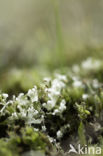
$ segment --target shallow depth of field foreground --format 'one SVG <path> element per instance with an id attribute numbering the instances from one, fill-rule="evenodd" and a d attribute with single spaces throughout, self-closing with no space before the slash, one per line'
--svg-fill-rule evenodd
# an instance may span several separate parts
<path id="1" fill-rule="evenodd" d="M 80 0 L 63 0 L 25 0 L 19 1 L 13 0 L 6 1 L 0 0 L 0 156 L 73 156 L 80 156 L 78 155 L 92 156 L 103 155 L 103 60 L 103 24 L 102 20 L 103 10 L 103 1 L 91 0 L 84 1 Z"/>

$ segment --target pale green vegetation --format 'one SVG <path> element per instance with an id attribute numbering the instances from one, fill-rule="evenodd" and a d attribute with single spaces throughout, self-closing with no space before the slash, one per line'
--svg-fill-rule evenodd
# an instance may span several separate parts
<path id="1" fill-rule="evenodd" d="M 25 151 L 29 152 L 32 150 L 44 150 L 48 155 L 52 155 L 52 150 L 56 149 L 59 146 L 65 150 L 69 150 L 68 147 L 71 142 L 78 144 L 85 145 L 95 145 L 102 146 L 103 124 L 103 96 L 102 75 L 103 65 L 102 61 L 96 59 L 88 58 L 87 60 L 82 62 L 80 65 L 76 65 L 70 68 L 58 72 L 54 72 L 51 77 L 44 78 L 43 82 L 36 85 L 25 94 L 21 93 L 17 96 L 9 97 L 8 94 L 1 93 L 0 98 L 0 102 L 1 108 L 0 115 L 1 139 L 1 145 L 3 141 L 4 148 L 9 148 L 12 156 L 13 154 L 12 147 L 15 145 L 17 155 L 19 154 L 23 155 Z M 52 147 L 51 148 L 50 153 L 48 148 Z M 42 143 L 42 138 L 44 140 Z M 1 154 L 6 154 L 2 152 Z M 12 136 L 17 136 L 17 138 L 15 137 Z M 60 145 L 58 145 L 59 141 Z M 55 151 L 57 154 L 59 153 Z"/>
<path id="2" fill-rule="evenodd" d="M 68 152 L 69 150 L 69 145 L 73 144 L 76 148 L 78 144 L 96 147 L 101 147 L 102 151 L 101 156 L 103 155 L 103 61 L 102 63 L 103 55 L 103 24 L 102 20 L 103 8 L 103 2 L 95 0 L 76 0 L 63 1 L 61 0 L 24 0 L 20 1 L 12 0 L 7 1 L 0 0 L 0 79 L 0 156 L 69 156 Z"/>

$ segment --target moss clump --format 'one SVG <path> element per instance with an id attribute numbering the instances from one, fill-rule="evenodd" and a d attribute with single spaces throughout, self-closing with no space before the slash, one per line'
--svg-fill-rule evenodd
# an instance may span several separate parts
<path id="1" fill-rule="evenodd" d="M 71 68 L 68 73 L 64 74 L 64 75 L 56 73 L 52 78 L 45 78 L 42 84 L 35 86 L 31 89 L 30 88 L 26 94 L 21 93 L 17 96 L 13 96 L 11 99 L 8 95 L 1 92 L 0 95 L 0 126 L 1 134 L 0 132 L 1 141 L 3 141 L 5 149 L 7 148 L 12 153 L 14 148 L 18 155 L 23 154 L 31 150 L 35 151 L 40 150 L 49 155 L 53 155 L 49 152 L 53 151 L 52 147 L 57 148 L 58 143 L 63 144 L 64 141 L 69 139 L 68 144 L 74 141 L 76 136 L 76 143 L 85 143 L 89 145 L 94 144 L 102 144 L 100 139 L 103 135 L 103 91 L 102 78 L 99 82 L 99 78 L 93 75 L 94 71 L 98 76 L 99 69 L 103 68 L 103 63 L 99 60 L 93 60 L 89 58 L 89 59 L 76 66 Z"/>
<path id="2" fill-rule="evenodd" d="M 47 149 L 52 149 L 52 146 L 48 140 L 48 138 L 43 134 L 39 132 L 35 132 L 33 128 L 27 127 L 26 128 L 22 128 L 19 134 L 19 135 L 14 132 L 9 132 L 9 136 L 8 138 L 4 138 L 0 139 L 0 155 L 3 156 L 7 156 L 7 155 L 11 156 L 15 155 L 17 156 L 22 154 L 26 152 L 30 152 L 32 150 L 37 151 L 41 151 L 41 153 L 47 153 L 45 152 L 49 150 Z"/>

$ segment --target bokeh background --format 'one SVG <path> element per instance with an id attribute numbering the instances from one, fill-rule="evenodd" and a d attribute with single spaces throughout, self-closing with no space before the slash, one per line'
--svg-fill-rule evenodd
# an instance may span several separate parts
<path id="1" fill-rule="evenodd" d="M 103 0 L 85 0 L 87 1 L 79 0 L 21 0 L 8 0 L 0 0 L 0 88 L 3 92 L 7 92 L 12 95 L 13 93 L 17 94 L 21 91 L 27 91 L 28 88 L 32 87 L 35 83 L 39 83 L 42 78 L 43 77 L 48 75 L 56 69 L 65 67 L 66 66 L 68 67 L 74 64 L 78 63 L 84 59 L 90 56 L 103 58 L 103 9 Z"/>

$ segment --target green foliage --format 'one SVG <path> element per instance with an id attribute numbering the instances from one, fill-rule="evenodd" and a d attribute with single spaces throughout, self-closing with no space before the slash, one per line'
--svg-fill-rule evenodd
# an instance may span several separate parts
<path id="1" fill-rule="evenodd" d="M 44 154 L 47 149 L 48 146 L 50 148 L 51 146 L 48 140 L 44 134 L 37 132 L 34 131 L 33 128 L 27 127 L 26 128 L 22 128 L 19 135 L 13 132 L 9 132 L 9 138 L 7 139 L 1 139 L 0 142 L 0 155 L 3 156 L 9 155 L 12 156 L 15 154 L 17 156 L 20 154 L 25 153 L 23 152 L 28 152 L 32 150 L 36 151 L 40 151 Z"/>
<path id="2" fill-rule="evenodd" d="M 60 18 L 59 13 L 59 9 L 58 4 L 59 6 L 59 1 L 57 0 L 51 0 L 53 5 L 54 11 L 55 20 L 56 26 L 56 30 L 57 44 L 56 56 L 59 56 L 56 58 L 56 62 L 57 60 L 60 66 L 61 66 L 63 62 L 63 65 L 66 58 L 64 56 L 64 50 L 65 46 L 64 48 L 64 43 L 62 31 Z"/>
<path id="3" fill-rule="evenodd" d="M 86 145 L 86 141 L 84 129 L 85 129 L 83 123 L 84 122 L 80 122 L 79 128 L 78 129 L 78 133 L 81 145 Z"/>

